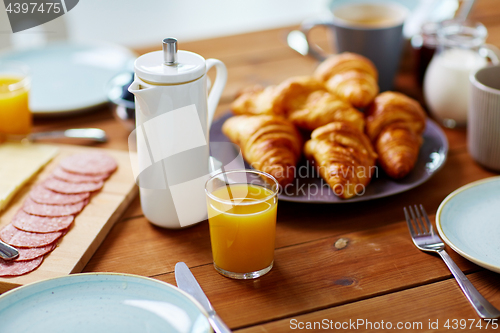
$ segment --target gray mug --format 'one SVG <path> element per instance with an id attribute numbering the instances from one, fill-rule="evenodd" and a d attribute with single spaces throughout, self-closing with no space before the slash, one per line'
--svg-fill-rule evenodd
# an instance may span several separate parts
<path id="1" fill-rule="evenodd" d="M 468 150 L 473 159 L 485 167 L 493 170 L 500 171 L 500 65 L 495 65 L 482 68 L 470 74 L 470 92 L 467 131 Z"/>
<path id="2" fill-rule="evenodd" d="M 365 56 L 373 62 L 379 73 L 379 83 L 380 91 L 392 90 L 394 78 L 398 69 L 404 43 L 403 30 L 403 24 L 409 13 L 407 8 L 397 3 L 382 2 L 356 3 L 343 5 L 333 9 L 331 19 L 326 20 L 322 19 L 307 20 L 302 24 L 301 29 L 306 36 L 309 48 L 309 54 L 322 62 L 328 55 L 309 39 L 309 31 L 316 26 L 325 26 L 333 30 L 335 34 L 335 44 L 334 48 L 338 53 L 351 52 Z"/>

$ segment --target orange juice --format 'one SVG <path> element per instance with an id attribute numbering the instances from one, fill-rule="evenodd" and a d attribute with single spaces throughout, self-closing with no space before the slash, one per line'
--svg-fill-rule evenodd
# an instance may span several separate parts
<path id="1" fill-rule="evenodd" d="M 273 263 L 274 255 L 277 206 L 277 199 L 271 190 L 260 186 L 249 184 L 238 184 L 234 185 L 228 185 L 217 189 L 211 193 L 214 197 L 227 201 L 225 202 L 217 201 L 212 198 L 208 198 L 208 211 L 213 257 L 215 266 L 231 273 L 246 273 L 258 271 L 267 268 Z"/>
<path id="2" fill-rule="evenodd" d="M 26 135 L 30 133 L 32 124 L 32 116 L 29 107 L 28 102 L 29 84 L 23 84 L 24 78 L 11 75 L 0 76 L 0 134 L 22 135 Z"/>

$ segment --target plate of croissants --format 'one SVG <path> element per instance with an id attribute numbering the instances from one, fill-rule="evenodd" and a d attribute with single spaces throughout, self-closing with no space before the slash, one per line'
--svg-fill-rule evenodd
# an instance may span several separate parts
<path id="1" fill-rule="evenodd" d="M 388 91 L 380 93 L 377 83 L 378 73 L 372 62 L 365 57 L 352 53 L 343 53 L 330 57 L 320 64 L 311 76 L 292 77 L 274 86 L 263 87 L 257 86 L 247 88 L 238 95 L 231 106 L 231 113 L 214 121 L 210 133 L 210 142 L 231 142 L 241 149 L 212 151 L 212 156 L 222 161 L 230 161 L 241 152 L 248 168 L 252 168 L 274 175 L 281 187 L 279 199 L 285 201 L 323 203 L 340 203 L 370 200 L 403 192 L 422 184 L 444 165 L 448 151 L 448 140 L 441 128 L 430 119 L 417 101 L 399 92 Z"/>

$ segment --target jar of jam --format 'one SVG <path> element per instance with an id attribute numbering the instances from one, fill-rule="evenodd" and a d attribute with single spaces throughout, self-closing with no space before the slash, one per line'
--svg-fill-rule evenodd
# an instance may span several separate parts
<path id="1" fill-rule="evenodd" d="M 436 22 L 426 22 L 421 26 L 420 33 L 411 38 L 411 44 L 413 52 L 415 74 L 419 87 L 422 87 L 424 75 L 429 64 L 436 50 L 438 42 L 437 32 L 440 24 Z"/>

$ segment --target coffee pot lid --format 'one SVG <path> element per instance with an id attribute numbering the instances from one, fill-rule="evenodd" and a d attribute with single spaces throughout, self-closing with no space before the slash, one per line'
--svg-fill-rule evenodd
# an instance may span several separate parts
<path id="1" fill-rule="evenodd" d="M 177 50 L 177 39 L 173 38 L 165 38 L 163 41 L 163 50 L 148 53 L 137 58 L 134 64 L 136 75 L 141 79 L 147 82 L 155 84 L 171 84 L 182 83 L 198 79 L 206 73 L 206 66 L 205 59 L 201 56 L 195 53 L 187 51 Z"/>

